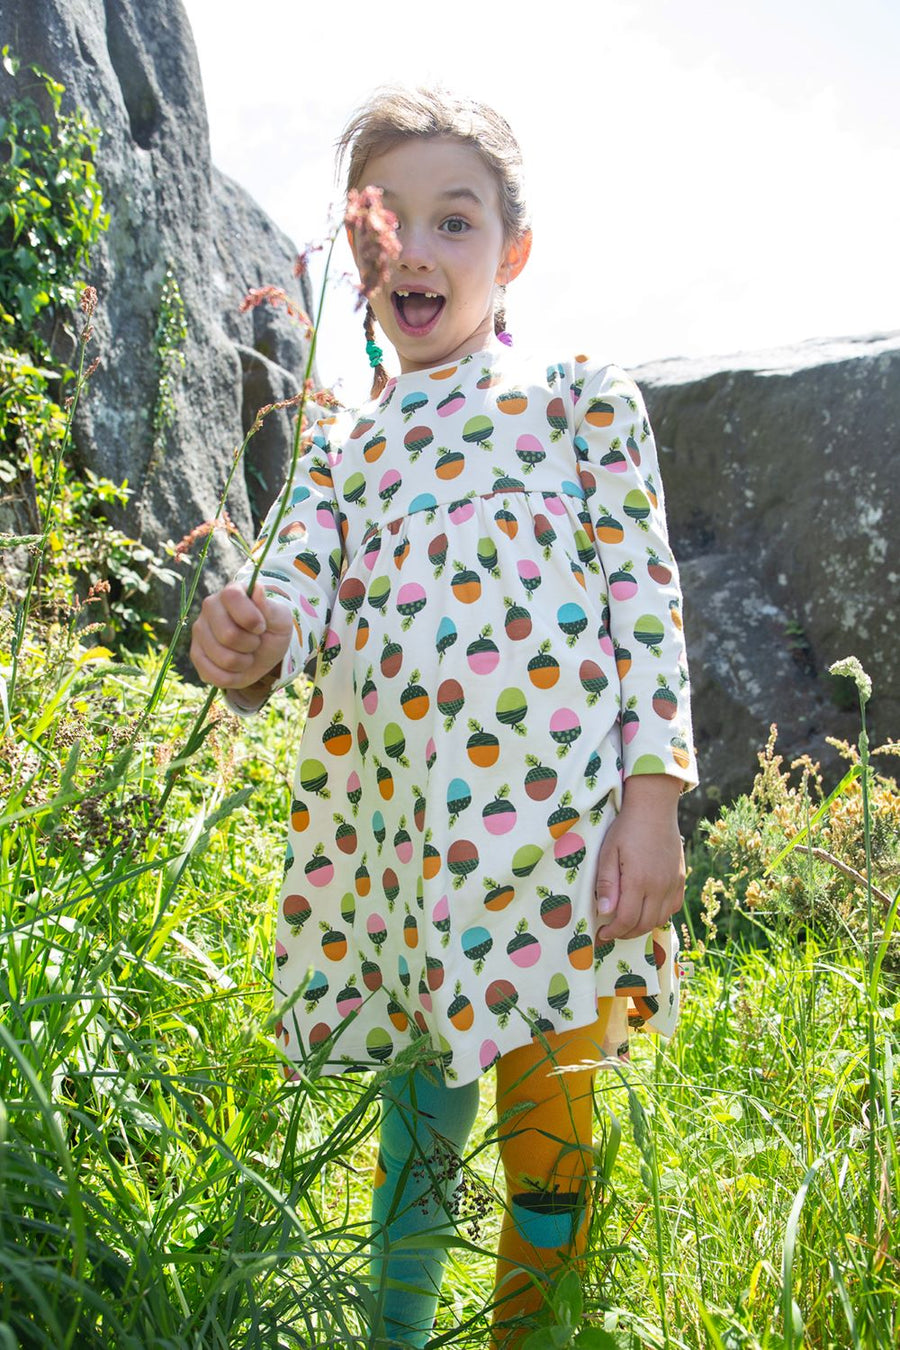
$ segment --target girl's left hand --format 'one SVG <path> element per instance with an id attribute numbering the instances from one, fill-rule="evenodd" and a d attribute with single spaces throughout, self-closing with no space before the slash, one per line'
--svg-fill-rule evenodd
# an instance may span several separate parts
<path id="1" fill-rule="evenodd" d="M 607 831 L 598 858 L 595 886 L 598 926 L 602 927 L 604 940 L 638 937 L 666 924 L 683 903 L 685 876 L 683 846 L 678 827 L 677 806 L 682 786 L 681 781 L 665 774 L 632 776 L 625 781 L 622 810 Z"/>

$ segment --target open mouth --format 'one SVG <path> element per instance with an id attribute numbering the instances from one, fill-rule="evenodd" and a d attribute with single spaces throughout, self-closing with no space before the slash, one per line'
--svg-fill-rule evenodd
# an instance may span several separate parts
<path id="1" fill-rule="evenodd" d="M 398 289 L 392 292 L 391 298 L 398 324 L 402 331 L 410 335 L 421 336 L 428 334 L 437 322 L 445 304 L 445 298 L 435 292 Z"/>

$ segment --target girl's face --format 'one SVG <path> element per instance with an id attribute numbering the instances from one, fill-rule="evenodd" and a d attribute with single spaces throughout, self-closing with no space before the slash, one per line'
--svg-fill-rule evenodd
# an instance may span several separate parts
<path id="1" fill-rule="evenodd" d="M 524 266 L 530 247 L 530 232 L 511 245 L 505 242 L 497 187 L 493 174 L 474 149 L 453 139 L 411 139 L 367 161 L 365 181 L 382 189 L 384 204 L 399 218 L 398 235 L 403 250 L 391 266 L 390 281 L 370 298 L 377 322 L 396 351 L 403 373 L 442 364 L 487 347 L 493 333 L 494 287 L 508 283 Z"/>

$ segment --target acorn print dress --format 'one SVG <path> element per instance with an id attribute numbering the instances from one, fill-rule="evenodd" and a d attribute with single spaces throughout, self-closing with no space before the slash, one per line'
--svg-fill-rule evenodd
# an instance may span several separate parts
<path id="1" fill-rule="evenodd" d="M 314 682 L 294 782 L 275 954 L 279 1044 L 307 1074 L 384 1067 L 415 1040 L 453 1085 L 473 1081 L 499 1057 L 544 1030 L 587 1025 L 595 1019 L 598 997 L 615 995 L 614 1042 L 642 1023 L 670 1035 L 678 1012 L 677 944 L 671 927 L 640 938 L 605 942 L 594 915 L 594 878 L 601 840 L 619 805 L 624 775 L 665 772 L 692 784 L 695 780 L 678 576 L 668 543 L 655 446 L 640 393 L 622 370 L 580 357 L 547 367 L 494 343 L 483 352 L 391 380 L 380 398 L 356 413 L 329 414 L 318 422 L 291 486 L 290 506 L 260 576 L 267 594 L 292 608 L 295 630 L 279 684 L 306 670 Z"/>

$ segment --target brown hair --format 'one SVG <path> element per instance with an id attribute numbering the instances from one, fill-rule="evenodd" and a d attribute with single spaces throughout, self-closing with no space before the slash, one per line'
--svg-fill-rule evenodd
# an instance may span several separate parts
<path id="1" fill-rule="evenodd" d="M 341 170 L 349 154 L 345 190 L 362 187 L 368 161 L 411 138 L 451 138 L 474 148 L 496 181 L 505 242 L 519 241 L 529 228 L 529 216 L 524 193 L 521 150 L 506 120 L 487 104 L 452 94 L 445 89 L 408 88 L 386 85 L 378 90 L 354 113 L 337 142 L 337 171 Z M 501 332 L 505 325 L 504 288 L 500 288 L 494 316 L 495 332 Z M 376 397 L 387 381 L 386 372 L 381 364 L 376 367 L 371 397 Z M 372 339 L 372 322 L 368 313 L 365 322 L 366 339 Z"/>

